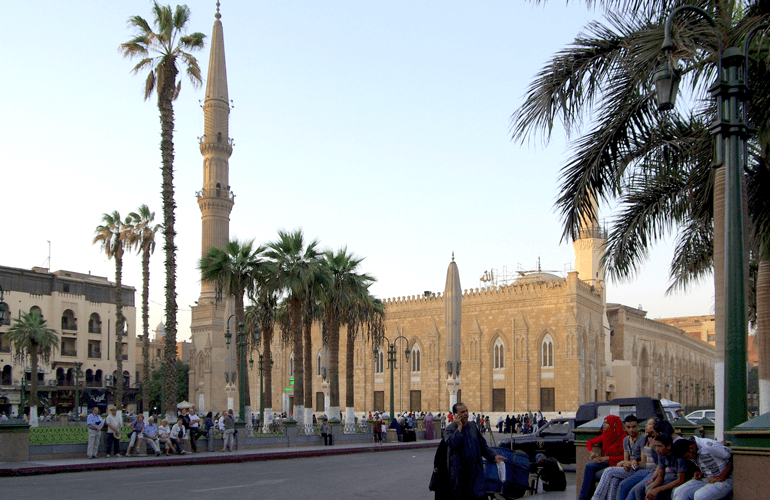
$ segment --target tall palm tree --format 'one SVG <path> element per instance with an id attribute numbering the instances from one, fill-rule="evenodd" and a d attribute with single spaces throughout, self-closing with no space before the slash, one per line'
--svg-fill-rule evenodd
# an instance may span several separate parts
<path id="1" fill-rule="evenodd" d="M 373 297 L 368 290 L 369 285 L 365 285 L 367 289 L 362 296 L 355 298 L 345 313 L 347 327 L 346 344 L 346 427 L 355 423 L 353 412 L 355 401 L 355 387 L 354 376 L 355 372 L 354 361 L 355 340 L 359 334 L 363 336 L 375 345 L 379 345 L 384 335 L 384 320 L 385 310 L 382 301 Z"/>
<path id="2" fill-rule="evenodd" d="M 674 230 L 681 228 L 671 269 L 673 287 L 683 287 L 709 273 L 713 264 L 716 298 L 716 333 L 718 364 L 724 349 L 724 271 L 723 267 L 724 187 L 724 166 L 712 172 L 712 148 L 709 127 L 718 112 L 712 99 L 707 97 L 708 85 L 716 78 L 718 47 L 740 45 L 748 32 L 769 18 L 770 8 L 766 1 L 696 0 L 687 2 L 708 11 L 718 24 L 713 28 L 693 14 L 685 12 L 674 21 L 675 49 L 669 56 L 674 64 L 684 60 L 682 84 L 691 95 L 690 102 L 700 103 L 691 116 L 681 116 L 676 110 L 662 114 L 655 110 L 651 77 L 662 56 L 663 24 L 672 10 L 685 2 L 609 0 L 602 2 L 608 23 L 592 22 L 571 47 L 558 53 L 540 72 L 530 86 L 523 106 L 512 115 L 513 138 L 521 141 L 540 131 L 548 141 L 556 120 L 560 120 L 570 136 L 579 135 L 572 143 L 574 154 L 562 170 L 562 188 L 556 205 L 562 215 L 564 238 L 578 238 L 581 221 L 594 219 L 592 200 L 620 201 L 624 208 L 609 236 L 606 259 L 609 275 L 617 280 L 632 277 L 655 243 Z M 749 120 L 758 126 L 760 144 L 770 138 L 768 127 L 769 106 L 767 48 L 760 46 L 759 55 L 753 47 L 749 66 L 750 82 L 756 91 L 749 109 Z M 587 132 L 584 123 L 591 123 Z M 756 149 L 755 140 L 749 146 Z"/>
<path id="3" fill-rule="evenodd" d="M 220 303 L 223 294 L 234 297 L 235 303 L 235 313 L 238 323 L 235 327 L 237 332 L 240 324 L 244 322 L 244 298 L 246 293 L 253 290 L 255 277 L 258 272 L 258 267 L 263 264 L 262 255 L 266 247 L 260 246 L 254 248 L 254 241 L 240 242 L 235 238 L 229 242 L 224 250 L 213 247 L 200 260 L 198 268 L 201 272 L 202 281 L 214 282 L 216 286 L 216 301 Z M 245 396 L 244 405 L 251 406 L 248 377 L 244 376 L 244 392 Z M 244 366 L 241 349 L 237 349 L 237 361 L 239 369 Z"/>
<path id="4" fill-rule="evenodd" d="M 324 308 L 328 329 L 329 365 L 330 418 L 339 418 L 340 406 L 339 377 L 339 353 L 340 331 L 341 325 L 349 321 L 349 315 L 357 302 L 365 300 L 368 293 L 368 286 L 374 282 L 374 278 L 366 274 L 357 273 L 360 263 L 364 260 L 348 252 L 346 246 L 335 252 L 329 250 L 324 253 L 326 272 L 328 276 L 324 294 Z M 346 409 L 346 424 L 354 422 L 352 415 L 353 408 L 352 404 Z M 348 360 L 352 366 L 352 347 L 348 341 Z"/>
<path id="5" fill-rule="evenodd" d="M 177 308 L 176 291 L 175 205 L 173 179 L 174 146 L 173 142 L 174 120 L 173 102 L 180 93 L 181 81 L 177 82 L 180 64 L 185 66 L 187 75 L 194 87 L 202 83 L 200 68 L 196 59 L 190 51 L 203 49 L 205 35 L 198 32 L 187 34 L 187 25 L 190 19 L 190 9 L 185 5 L 177 6 L 173 11 L 170 6 L 162 6 L 153 1 L 152 14 L 152 25 L 140 16 L 130 16 L 128 23 L 135 33 L 132 39 L 120 45 L 121 51 L 126 58 L 141 58 L 133 70 L 134 74 L 148 69 L 144 95 L 146 101 L 157 89 L 157 103 L 160 113 L 161 131 L 163 225 L 166 278 L 165 289 L 166 309 L 164 363 L 167 368 L 165 374 L 165 411 L 174 413 L 174 396 L 177 392 L 176 361 Z"/>
<path id="6" fill-rule="evenodd" d="M 143 280 L 142 295 L 143 359 L 141 400 L 145 411 L 149 410 L 150 392 L 149 317 L 149 287 L 150 271 L 149 267 L 150 257 L 154 252 L 156 244 L 155 239 L 157 233 L 160 228 L 160 224 L 154 224 L 155 212 L 151 211 L 147 205 L 142 204 L 136 212 L 130 212 L 126 220 L 127 248 L 135 248 L 142 256 L 142 270 Z"/>
<path id="7" fill-rule="evenodd" d="M 29 359 L 31 372 L 31 391 L 29 399 L 30 415 L 30 421 L 33 427 L 37 427 L 38 423 L 37 414 L 37 409 L 39 405 L 38 392 L 38 365 L 40 360 L 46 364 L 50 361 L 53 352 L 59 345 L 59 339 L 55 331 L 47 326 L 47 322 L 40 314 L 39 310 L 35 309 L 30 313 L 22 313 L 21 318 L 14 319 L 14 323 L 7 332 L 3 334 L 14 351 L 14 359 L 19 363 Z"/>
<path id="8" fill-rule="evenodd" d="M 263 412 L 266 417 L 263 423 L 263 431 L 267 431 L 272 410 L 272 367 L 273 363 L 271 346 L 276 322 L 276 312 L 278 305 L 279 285 L 276 279 L 276 273 L 272 262 L 268 262 L 263 266 L 259 267 L 254 278 L 254 287 L 249 293 L 249 297 L 253 305 L 246 308 L 254 313 L 262 332 L 263 376 L 264 383 L 263 392 Z"/>
<path id="9" fill-rule="evenodd" d="M 123 339 L 125 323 L 125 318 L 123 314 L 123 301 L 122 276 L 123 256 L 127 241 L 126 227 L 118 211 L 103 214 L 101 224 L 97 226 L 92 244 L 99 243 L 103 252 L 107 255 L 108 259 L 115 259 L 115 295 L 116 317 L 116 332 L 115 355 L 117 370 L 117 376 L 115 380 L 115 403 L 120 411 L 122 407 L 124 387 L 123 376 Z"/>
<path id="10" fill-rule="evenodd" d="M 312 363 L 313 359 L 312 330 L 313 323 L 320 319 L 322 310 L 320 298 L 323 293 L 323 289 L 325 282 L 324 266 L 322 264 L 321 271 L 314 278 L 309 286 L 309 292 L 306 296 L 302 306 L 303 342 L 303 360 L 304 364 L 303 371 L 304 378 L 303 382 L 305 414 L 305 422 L 312 425 L 313 403 L 313 395 L 312 382 L 313 376 Z"/>
<path id="11" fill-rule="evenodd" d="M 302 324 L 301 315 L 303 301 L 310 292 L 310 286 L 316 276 L 320 271 L 320 253 L 318 249 L 318 241 L 314 240 L 306 245 L 302 229 L 291 232 L 278 230 L 278 239 L 268 244 L 268 250 L 266 254 L 273 262 L 276 267 L 276 275 L 281 288 L 286 292 L 289 312 L 289 328 L 294 348 L 294 414 L 301 420 L 304 414 L 304 376 Z M 307 430 L 307 422 L 305 422 L 304 430 Z"/>

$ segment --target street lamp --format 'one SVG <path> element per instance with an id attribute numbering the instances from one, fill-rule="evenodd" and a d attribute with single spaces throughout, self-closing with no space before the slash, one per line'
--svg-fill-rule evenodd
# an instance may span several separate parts
<path id="1" fill-rule="evenodd" d="M 261 330 L 256 324 L 257 315 L 251 311 L 247 311 L 244 316 L 244 320 L 239 322 L 239 326 L 236 343 L 238 362 L 238 382 L 239 404 L 239 415 L 243 422 L 247 422 L 247 428 L 250 424 L 250 419 L 247 421 L 245 414 L 245 394 L 246 372 L 246 361 L 245 356 L 248 343 L 245 330 L 245 321 L 251 314 L 255 321 L 254 332 L 255 338 L 255 342 L 259 342 L 261 338 Z M 229 329 L 229 324 L 231 319 L 237 315 L 233 314 L 227 320 L 225 334 L 226 344 L 229 348 L 232 336 Z"/>
<path id="2" fill-rule="evenodd" d="M 401 339 L 407 340 L 407 347 L 404 352 L 406 360 L 408 361 L 410 356 L 410 351 L 408 347 L 408 339 L 403 336 L 397 336 L 392 344 L 385 335 L 383 338 L 389 347 L 387 352 L 388 356 L 387 360 L 389 364 L 390 372 L 390 417 L 391 419 L 395 418 L 394 405 L 394 367 L 396 360 L 397 362 L 396 353 L 395 342 Z M 379 354 L 379 346 L 375 345 L 373 351 L 375 359 L 377 359 Z"/>
<path id="3" fill-rule="evenodd" d="M 745 37 L 743 49 L 736 47 L 724 48 L 720 40 L 718 51 L 718 77 L 708 91 L 716 102 L 717 116 L 716 123 L 710 128 L 716 142 L 714 165 L 725 167 L 725 208 L 724 241 L 725 249 L 724 276 L 725 296 L 724 300 L 725 330 L 724 410 L 723 420 L 724 430 L 732 429 L 746 420 L 747 410 L 746 388 L 747 340 L 746 295 L 747 269 L 744 252 L 744 214 L 741 181 L 747 162 L 746 140 L 751 134 L 747 121 L 748 67 L 747 53 L 752 39 L 756 32 L 767 28 L 770 24 L 762 24 L 752 29 Z M 666 20 L 664 41 L 662 47 L 666 61 L 656 74 L 655 81 L 659 99 L 658 110 L 673 109 L 676 96 L 678 68 L 669 67 L 670 55 L 674 48 L 671 32 L 673 18 L 681 12 L 689 10 L 703 17 L 712 27 L 717 27 L 714 19 L 703 9 L 690 5 L 684 5 L 673 10 Z"/>

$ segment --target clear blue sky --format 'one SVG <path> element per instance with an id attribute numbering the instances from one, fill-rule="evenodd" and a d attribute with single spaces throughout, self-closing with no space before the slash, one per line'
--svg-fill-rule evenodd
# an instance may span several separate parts
<path id="1" fill-rule="evenodd" d="M 266 242 L 275 238 L 277 228 L 300 228 L 329 248 L 347 247 L 365 259 L 363 269 L 378 278 L 373 293 L 382 298 L 442 291 L 451 254 L 454 250 L 464 288 L 476 288 L 485 269 L 534 269 L 540 257 L 543 269 L 562 271 L 575 265 L 571 243 L 560 243 L 561 225 L 553 206 L 558 190 L 558 173 L 569 151 L 560 128 L 547 148 L 538 140 L 522 145 L 509 141 L 509 117 L 522 102 L 527 85 L 552 54 L 571 43 L 588 21 L 601 16 L 574 1 L 535 6 L 524 1 L 310 1 L 252 2 L 224 0 L 221 7 L 232 109 L 230 127 L 235 146 L 230 162 L 231 186 L 237 197 L 231 220 L 231 237 Z M 131 37 L 125 21 L 133 14 L 150 18 L 150 2 L 63 2 L 50 0 L 7 4 L 0 37 L 5 71 L 0 84 L 3 100 L 0 140 L 3 152 L 1 265 L 27 268 L 46 264 L 50 239 L 52 267 L 114 278 L 114 265 L 90 242 L 102 213 L 117 210 L 124 215 L 146 202 L 161 220 L 159 120 L 155 99 L 143 101 L 144 75 L 131 75 L 133 63 L 120 55 L 118 45 Z M 175 109 L 179 338 L 189 338 L 190 306 L 198 298 L 200 287 L 195 267 L 200 255 L 200 213 L 194 193 L 202 187 L 202 159 L 196 143 L 203 130 L 202 91 L 184 80 Z M 706 282 L 687 293 L 664 297 L 672 247 L 659 245 L 637 279 L 625 285 L 609 284 L 608 301 L 646 308 L 652 318 L 713 313 L 713 282 Z M 163 318 L 163 254 L 161 241 L 151 263 L 151 327 Z M 188 1 L 192 13 L 191 30 L 211 35 L 216 1 Z M 126 258 L 124 282 L 137 288 L 136 303 L 140 303 L 141 275 L 139 258 Z M 209 55 L 208 46 L 197 55 L 205 76 Z"/>

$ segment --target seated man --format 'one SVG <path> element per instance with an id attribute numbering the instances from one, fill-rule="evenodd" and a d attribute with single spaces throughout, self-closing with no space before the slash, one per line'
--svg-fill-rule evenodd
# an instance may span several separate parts
<path id="1" fill-rule="evenodd" d="M 144 428 L 143 434 L 143 438 L 146 444 L 152 447 L 155 453 L 155 457 L 160 456 L 159 441 L 159 437 L 158 428 L 155 426 L 153 417 L 149 417 L 147 423 Z M 149 448 L 148 453 L 149 455 Z"/>
<path id="2" fill-rule="evenodd" d="M 171 430 L 166 419 L 162 419 L 161 424 L 158 428 L 158 433 L 159 443 L 164 445 L 166 457 L 170 454 L 172 443 L 170 438 L 171 434 Z"/>
<path id="3" fill-rule="evenodd" d="M 127 457 L 131 456 L 138 438 L 141 438 L 145 426 L 143 414 L 138 414 L 135 419 L 129 425 L 132 430 L 130 434 L 130 439 L 128 448 L 125 456 Z"/>
<path id="4" fill-rule="evenodd" d="M 674 443 L 672 453 L 679 458 L 693 461 L 699 468 L 701 472 L 696 472 L 692 479 L 674 490 L 673 500 L 706 500 L 718 500 L 730 496 L 733 491 L 732 462 L 731 450 L 719 442 L 714 440 L 696 437 L 692 437 L 688 439 L 682 439 Z"/>
<path id="5" fill-rule="evenodd" d="M 673 439 L 667 434 L 659 434 L 653 438 L 652 448 L 658 455 L 658 465 L 651 479 L 644 483 L 639 483 L 632 491 L 636 500 L 665 500 L 671 498 L 672 490 L 685 482 L 685 475 L 687 471 L 687 465 L 684 459 L 675 457 L 672 452 Z"/>

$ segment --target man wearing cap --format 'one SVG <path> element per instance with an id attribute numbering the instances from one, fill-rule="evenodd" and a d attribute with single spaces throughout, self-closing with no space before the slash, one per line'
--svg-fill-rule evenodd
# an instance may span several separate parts
<path id="1" fill-rule="evenodd" d="M 720 442 L 706 438 L 692 437 L 688 439 L 682 439 L 673 444 L 672 449 L 673 456 L 690 460 L 696 464 L 700 470 L 692 479 L 674 490 L 671 500 L 717 500 L 725 498 L 731 495 L 733 491 L 732 460 L 731 450 Z"/>

